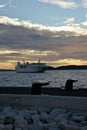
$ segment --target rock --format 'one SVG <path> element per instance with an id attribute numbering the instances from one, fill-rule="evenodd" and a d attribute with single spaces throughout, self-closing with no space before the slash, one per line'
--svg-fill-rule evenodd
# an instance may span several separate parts
<path id="1" fill-rule="evenodd" d="M 18 112 L 18 116 L 25 119 L 25 121 L 26 119 L 29 124 L 30 124 L 34 123 L 33 122 L 32 116 L 36 114 L 37 114 L 36 111 L 24 109 Z"/>
<path id="2" fill-rule="evenodd" d="M 13 130 L 23 130 L 20 128 L 16 128 Z"/>
<path id="3" fill-rule="evenodd" d="M 87 112 L 76 112 L 78 113 L 73 113 L 73 116 L 83 116 L 87 117 Z"/>
<path id="4" fill-rule="evenodd" d="M 13 117 L 9 116 L 8 116 L 3 120 L 5 121 L 3 121 L 5 125 L 12 124 L 13 126 L 15 119 Z"/>
<path id="5" fill-rule="evenodd" d="M 37 122 L 33 123 L 33 124 L 29 126 L 30 130 L 43 130 L 43 124 L 40 122 Z"/>
<path id="6" fill-rule="evenodd" d="M 35 110 L 30 110 L 24 109 L 20 111 L 19 110 L 19 115 L 21 115 L 26 118 L 31 116 L 32 115 L 38 114 L 37 113 L 37 111 Z"/>
<path id="7" fill-rule="evenodd" d="M 63 118 L 69 120 L 71 119 L 72 115 L 72 113 L 71 112 L 67 112 L 69 113 L 59 114 L 58 117 Z"/>
<path id="8" fill-rule="evenodd" d="M 80 124 L 73 121 L 69 121 L 69 124 L 73 126 L 80 126 Z"/>
<path id="9" fill-rule="evenodd" d="M 51 127 L 47 130 L 62 130 L 59 128 L 55 128 Z"/>
<path id="10" fill-rule="evenodd" d="M 56 122 L 58 126 L 67 125 L 68 124 L 68 120 L 61 117 L 56 117 L 54 121 Z"/>
<path id="11" fill-rule="evenodd" d="M 49 113 L 50 112 L 49 108 L 36 106 L 37 107 L 30 107 L 31 110 L 37 111 L 38 114 L 44 113 L 42 112 Z"/>
<path id="12" fill-rule="evenodd" d="M 29 127 L 28 122 L 24 119 L 20 117 L 17 117 L 14 123 L 14 129 L 19 128 L 21 128 L 23 130 L 27 130 Z"/>
<path id="13" fill-rule="evenodd" d="M 12 108 L 11 106 L 4 106 L 3 109 L 3 111 L 1 112 L 6 113 L 9 111 L 9 112 L 14 110 Z"/>
<path id="14" fill-rule="evenodd" d="M 73 116 L 72 119 L 74 122 L 80 123 L 81 121 L 85 121 L 86 119 L 84 116 L 80 115 L 78 116 Z"/>
<path id="15" fill-rule="evenodd" d="M 39 116 L 40 115 L 36 114 L 31 117 L 34 123 L 35 122 L 39 122 L 40 120 Z"/>
<path id="16" fill-rule="evenodd" d="M 47 123 L 48 117 L 49 117 L 47 113 L 44 112 L 40 114 L 39 117 L 41 122 L 46 123 Z"/>
<path id="17" fill-rule="evenodd" d="M 13 127 L 10 123 L 9 125 L 0 124 L 0 130 L 13 130 Z"/>
<path id="18" fill-rule="evenodd" d="M 87 130 L 87 126 L 83 126 L 85 127 L 81 127 L 81 130 Z"/>
<path id="19" fill-rule="evenodd" d="M 3 118 L 10 117 L 15 118 L 17 115 L 16 110 L 14 110 L 11 106 L 8 106 L 4 107 L 4 108 L 1 114 L 1 115 Z"/>
<path id="20" fill-rule="evenodd" d="M 0 117 L 0 124 L 3 124 L 4 120 L 5 116 L 4 118 L 4 115 L 1 114 Z"/>
<path id="21" fill-rule="evenodd" d="M 58 116 L 59 114 L 63 114 L 67 112 L 67 110 L 65 109 L 61 109 L 55 108 L 57 109 L 53 109 L 49 114 L 50 117 L 54 118 Z"/>
<path id="22" fill-rule="evenodd" d="M 57 122 L 52 122 L 50 123 L 44 124 L 43 129 L 44 127 L 44 130 L 54 129 L 52 128 L 56 129 L 54 130 L 58 129 L 58 127 L 56 123 Z"/>
<path id="23" fill-rule="evenodd" d="M 87 126 L 87 121 L 82 121 L 81 123 L 80 121 L 80 126 Z"/>
<path id="24" fill-rule="evenodd" d="M 61 109 L 59 108 L 51 109 L 43 107 L 32 107 L 28 108 L 20 107 L 14 107 L 8 106 L 2 107 L 1 105 L 0 110 L 0 130 L 87 130 L 87 112 L 83 112 L 79 113 L 71 112 L 67 111 L 67 109 Z"/>
<path id="25" fill-rule="evenodd" d="M 80 130 L 82 129 L 78 126 L 75 126 L 67 124 L 68 125 L 65 125 L 61 128 L 64 130 Z"/>

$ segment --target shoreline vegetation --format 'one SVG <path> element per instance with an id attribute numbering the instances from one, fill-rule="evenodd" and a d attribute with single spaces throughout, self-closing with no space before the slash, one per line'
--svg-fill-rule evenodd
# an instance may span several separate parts
<path id="1" fill-rule="evenodd" d="M 80 66 L 76 65 L 70 65 L 66 66 L 60 66 L 55 68 L 51 66 L 46 66 L 45 70 L 83 70 L 87 69 L 87 65 L 78 65 Z M 0 71 L 14 71 L 16 70 L 10 69 L 0 69 Z"/>

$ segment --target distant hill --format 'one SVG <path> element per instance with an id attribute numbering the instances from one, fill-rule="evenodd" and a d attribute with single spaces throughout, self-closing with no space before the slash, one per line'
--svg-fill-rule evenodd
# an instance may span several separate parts
<path id="1" fill-rule="evenodd" d="M 0 69 L 0 71 L 14 71 L 16 70 L 6 69 Z"/>
<path id="2" fill-rule="evenodd" d="M 77 69 L 79 70 L 80 69 L 87 69 L 87 66 L 85 65 L 78 66 L 76 65 L 70 65 L 66 66 L 63 66 L 57 67 L 54 69 L 61 70 L 72 70 L 75 69 L 73 70 Z"/>
<path id="3" fill-rule="evenodd" d="M 47 70 L 54 70 L 56 68 L 49 66 L 43 67 Z"/>
<path id="4" fill-rule="evenodd" d="M 48 66 L 47 65 L 46 70 L 76 70 L 87 69 L 87 66 L 85 65 L 78 66 L 76 65 L 69 65 L 67 66 L 62 66 L 54 68 L 55 67 Z"/>

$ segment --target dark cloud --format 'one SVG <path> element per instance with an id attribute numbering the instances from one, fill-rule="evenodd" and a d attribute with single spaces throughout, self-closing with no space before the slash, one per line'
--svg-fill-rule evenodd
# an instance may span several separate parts
<path id="1" fill-rule="evenodd" d="M 12 52 L 1 54 L 0 52 L 0 61 L 3 60 L 13 60 L 13 59 L 17 61 L 18 60 L 22 57 L 25 59 L 30 56 L 32 60 L 37 60 L 38 58 L 39 57 L 45 61 L 49 61 L 47 62 L 53 61 L 52 65 L 53 63 L 54 65 L 57 60 L 63 60 L 67 58 L 77 59 L 81 59 L 87 60 L 87 38 L 86 34 L 85 36 L 82 35 L 74 36 L 74 32 L 66 31 L 59 31 L 45 30 L 42 29 L 42 30 L 35 28 L 28 28 L 21 26 L 0 24 L 0 48 L 3 49 L 11 51 L 14 51 Z M 28 51 L 26 54 L 26 50 L 34 50 L 34 52 L 28 54 Z M 46 50 L 47 52 L 47 53 L 45 52 Z M 61 64 L 60 62 L 59 64 Z"/>
<path id="2" fill-rule="evenodd" d="M 39 48 L 40 50 L 40 46 L 42 46 L 40 42 L 43 41 L 44 41 L 45 44 L 45 40 L 48 40 L 48 37 L 47 36 L 38 34 L 38 31 L 37 33 L 35 29 L 35 32 L 32 28 L 32 31 L 31 29 L 27 29 L 22 27 L 11 26 L 5 25 L 0 25 L 1 32 L 0 33 L 0 46 L 2 46 L 6 48 L 17 49 L 24 49 L 22 48 L 28 49 L 26 48 L 34 49 L 36 48 L 37 49 Z"/>

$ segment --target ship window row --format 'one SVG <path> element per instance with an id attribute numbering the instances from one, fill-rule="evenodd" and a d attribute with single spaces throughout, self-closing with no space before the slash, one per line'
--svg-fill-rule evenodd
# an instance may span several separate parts
<path id="1" fill-rule="evenodd" d="M 20 68 L 26 68 L 26 66 L 24 65 L 20 65 Z"/>

